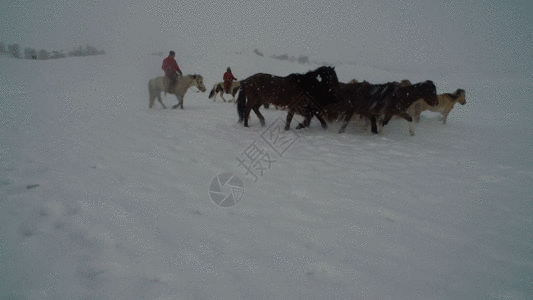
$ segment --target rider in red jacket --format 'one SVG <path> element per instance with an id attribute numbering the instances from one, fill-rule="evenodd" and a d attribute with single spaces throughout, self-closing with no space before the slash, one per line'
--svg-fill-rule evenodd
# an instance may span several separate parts
<path id="1" fill-rule="evenodd" d="M 165 74 L 170 80 L 171 84 L 170 85 L 169 90 L 170 92 L 173 88 L 175 83 L 176 83 L 178 73 L 181 77 L 183 75 L 175 59 L 174 60 L 175 55 L 175 51 L 170 51 L 168 57 L 164 59 L 162 65 L 162 69 L 164 70 Z"/>
<path id="2" fill-rule="evenodd" d="M 224 83 L 224 87 L 225 93 L 230 93 L 229 88 L 231 87 L 231 83 L 235 80 L 237 80 L 233 75 L 229 66 L 227 69 L 227 73 L 226 71 L 223 76 Z"/>

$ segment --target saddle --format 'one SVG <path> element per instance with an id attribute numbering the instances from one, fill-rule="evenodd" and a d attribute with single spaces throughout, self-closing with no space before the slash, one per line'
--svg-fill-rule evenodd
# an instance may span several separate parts
<path id="1" fill-rule="evenodd" d="M 167 76 L 167 77 L 169 80 L 168 84 L 165 87 L 165 93 L 172 93 L 177 82 L 177 77 L 173 77 Z"/>
<path id="2" fill-rule="evenodd" d="M 225 93 L 227 94 L 231 94 L 232 80 L 228 81 L 224 83 L 225 87 Z"/>
<path id="3" fill-rule="evenodd" d="M 170 83 L 166 86 L 165 91 L 166 92 L 164 93 L 169 94 L 172 92 L 173 88 L 173 84 L 171 83 Z"/>

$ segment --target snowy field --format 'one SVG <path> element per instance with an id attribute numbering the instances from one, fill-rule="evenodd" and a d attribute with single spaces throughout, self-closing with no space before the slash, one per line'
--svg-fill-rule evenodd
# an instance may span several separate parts
<path id="1" fill-rule="evenodd" d="M 445 299 L 531 299 L 533 295 L 533 236 L 532 81 L 523 75 L 443 66 L 380 69 L 364 64 L 340 64 L 335 67 L 340 81 L 347 82 L 353 78 L 378 83 L 408 79 L 412 82 L 434 80 L 439 94 L 465 88 L 467 105 L 456 105 L 444 126 L 436 113 L 424 112 L 413 137 L 409 135 L 406 120 L 392 120 L 378 136 L 352 122 L 344 134 L 337 134 L 340 124 L 333 123 L 325 132 L 314 118 L 309 129 L 298 131 L 293 143 L 279 156 L 263 138 L 265 130 L 252 112 L 249 129 L 237 123 L 236 105 L 208 99 L 208 93 L 229 65 L 239 80 L 261 71 L 281 76 L 315 69 L 318 65 L 293 63 L 257 56 L 250 52 L 199 56 L 178 54 L 177 61 L 185 74 L 202 74 L 208 92 L 199 94 L 194 87 L 185 95 L 184 110 L 148 108 L 147 80 L 160 75 L 161 56 L 108 55 L 43 61 L 16 60 L 0 56 L 0 299 Z M 222 173 L 233 173 L 243 181 L 244 195 L 236 205 L 224 209 L 210 200 L 211 181 Z M 273 161 L 256 179 L 238 162 L 251 144 L 268 153 Z M 284 111 L 261 109 L 269 126 L 287 115 Z M 178 102 L 170 94 L 162 99 L 168 107 Z M 230 187 L 224 186 L 221 193 L 230 194 Z"/>

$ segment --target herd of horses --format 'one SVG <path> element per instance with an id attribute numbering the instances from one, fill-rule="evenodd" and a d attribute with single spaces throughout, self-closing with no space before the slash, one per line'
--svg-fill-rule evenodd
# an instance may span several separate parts
<path id="1" fill-rule="evenodd" d="M 235 101 L 235 95 L 240 92 L 236 101 L 239 120 L 246 127 L 250 126 L 248 122 L 252 110 L 257 116 L 264 127 L 265 119 L 259 110 L 262 105 L 266 106 L 270 104 L 288 111 L 286 119 L 285 130 L 290 129 L 290 124 L 295 113 L 303 116 L 304 121 L 297 125 L 296 129 L 308 127 L 313 117 L 317 118 L 323 128 L 327 128 L 327 121 L 339 120 L 343 122 L 339 132 L 344 132 L 352 117 L 356 115 L 369 121 L 371 125 L 371 133 L 378 134 L 378 123 L 383 127 L 395 116 L 402 118 L 409 122 L 409 131 L 411 135 L 415 135 L 413 121 L 419 122 L 421 112 L 427 110 L 443 113 L 443 124 L 456 103 L 466 104 L 465 91 L 460 88 L 452 94 L 447 93 L 438 95 L 435 84 L 429 80 L 413 84 L 406 79 L 399 82 L 390 82 L 382 84 L 372 84 L 366 81 L 359 82 L 355 79 L 347 83 L 339 82 L 334 67 L 323 66 L 304 74 L 294 73 L 284 77 L 263 73 L 258 73 L 238 82 L 234 82 L 229 92 Z M 172 90 L 168 90 L 169 79 L 162 77 L 149 80 L 150 108 L 152 108 L 156 97 L 165 109 L 160 94 L 164 91 L 175 95 L 180 102 L 172 108 L 183 107 L 183 98 L 186 92 L 190 87 L 195 86 L 202 92 L 206 91 L 202 76 L 198 75 L 179 76 L 178 82 Z M 215 102 L 217 93 L 226 102 L 222 95 L 226 92 L 223 88 L 223 83 L 217 83 L 213 87 L 209 96 Z"/>

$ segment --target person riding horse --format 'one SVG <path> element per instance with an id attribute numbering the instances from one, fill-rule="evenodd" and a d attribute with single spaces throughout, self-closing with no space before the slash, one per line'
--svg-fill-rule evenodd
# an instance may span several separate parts
<path id="1" fill-rule="evenodd" d="M 231 70 L 229 66 L 223 76 L 224 84 L 224 89 L 225 93 L 229 94 L 230 92 L 230 87 L 232 86 L 232 82 L 235 80 L 237 80 L 233 75 Z"/>
<path id="2" fill-rule="evenodd" d="M 162 64 L 162 68 L 165 73 L 165 76 L 170 79 L 170 84 L 167 90 L 167 92 L 168 92 L 172 91 L 177 81 L 177 76 L 183 76 L 182 72 L 179 67 L 175 59 L 174 60 L 175 55 L 175 51 L 170 51 L 168 57 L 164 59 Z"/>

